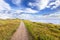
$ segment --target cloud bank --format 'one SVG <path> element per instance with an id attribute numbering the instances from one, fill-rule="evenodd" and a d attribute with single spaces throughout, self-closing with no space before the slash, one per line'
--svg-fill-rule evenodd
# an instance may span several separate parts
<path id="1" fill-rule="evenodd" d="M 48 8 L 54 9 L 60 6 L 60 0 L 57 0 L 53 2 L 50 2 L 54 0 L 35 0 L 37 1 L 33 3 L 31 2 L 28 4 L 29 6 L 34 7 L 36 6 L 39 10 L 44 10 L 42 9 Z M 55 5 L 53 6 L 51 5 Z M 50 7 L 52 6 L 52 8 Z"/>
<path id="2" fill-rule="evenodd" d="M 9 18 L 10 19 L 17 18 L 21 19 L 32 20 L 33 21 L 34 20 L 39 21 L 37 20 L 42 21 L 40 20 L 44 21 L 43 20 L 47 22 L 47 20 L 60 20 L 60 12 L 59 11 L 54 13 L 52 13 L 48 15 L 40 15 L 42 14 L 36 15 L 36 14 L 42 10 L 47 9 L 45 8 L 49 8 L 53 10 L 54 9 L 55 9 L 60 6 L 60 0 L 57 0 L 53 2 L 50 2 L 53 0 L 35 0 L 35 2 L 31 3 L 33 2 L 29 2 L 28 5 L 31 6 L 23 9 L 21 9 L 17 10 L 16 8 L 16 10 L 12 9 L 10 5 L 3 0 L 0 0 L 0 19 L 5 19 Z M 22 0 L 12 0 L 12 3 L 18 6 L 21 6 L 21 4 Z M 37 10 L 31 9 L 35 7 L 36 7 L 39 9 Z M 51 8 L 51 6 L 52 6 L 52 7 Z M 23 7 L 21 7 L 21 8 L 22 8 Z M 31 8 L 30 9 L 30 7 L 31 7 Z M 33 14 L 35 15 L 32 15 Z"/>

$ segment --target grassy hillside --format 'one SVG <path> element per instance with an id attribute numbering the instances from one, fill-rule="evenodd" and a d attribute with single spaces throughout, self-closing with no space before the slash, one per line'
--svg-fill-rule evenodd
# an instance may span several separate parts
<path id="1" fill-rule="evenodd" d="M 49 23 L 50 24 L 44 23 L 37 23 L 28 21 L 24 21 L 25 24 L 30 36 L 30 40 L 60 40 L 60 25 L 56 25 Z"/>
<path id="2" fill-rule="evenodd" d="M 20 23 L 20 20 L 18 19 L 14 19 L 10 20 L 8 19 L 6 20 L 0 20 L 0 40 L 10 40 L 11 37 L 18 27 Z"/>

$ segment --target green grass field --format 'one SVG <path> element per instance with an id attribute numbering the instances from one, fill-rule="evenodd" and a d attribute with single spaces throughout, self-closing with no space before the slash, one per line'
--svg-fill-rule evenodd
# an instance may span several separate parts
<path id="1" fill-rule="evenodd" d="M 26 27 L 28 31 L 30 40 L 60 40 L 60 25 L 56 25 L 51 23 L 47 24 L 49 23 L 41 23 L 33 22 L 25 20 L 22 22 L 24 22 Z M 18 27 L 19 27 L 20 23 L 21 20 L 17 19 L 10 19 L 12 20 L 6 19 L 8 20 L 0 20 L 0 40 L 10 40 L 12 36 Z"/>
<path id="2" fill-rule="evenodd" d="M 9 19 L 5 20 L 0 20 L 0 40 L 10 40 L 11 38 L 11 37 L 18 27 L 20 23 L 20 20 L 18 19 L 14 19 L 10 20 Z"/>
<path id="3" fill-rule="evenodd" d="M 24 21 L 25 24 L 30 36 L 30 40 L 60 40 L 60 25 L 56 25 L 49 23 L 50 24 L 46 23 L 39 23 L 27 21 Z"/>

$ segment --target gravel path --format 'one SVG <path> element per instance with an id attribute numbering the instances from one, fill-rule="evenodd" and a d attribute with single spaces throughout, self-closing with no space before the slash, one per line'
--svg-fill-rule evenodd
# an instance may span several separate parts
<path id="1" fill-rule="evenodd" d="M 24 24 L 21 20 L 20 26 L 19 27 L 13 35 L 11 39 L 12 40 L 29 40 L 27 29 L 26 29 Z"/>

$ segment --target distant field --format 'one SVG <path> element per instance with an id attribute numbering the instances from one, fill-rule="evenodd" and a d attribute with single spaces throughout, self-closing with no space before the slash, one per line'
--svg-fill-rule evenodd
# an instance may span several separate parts
<path id="1" fill-rule="evenodd" d="M 44 23 L 39 23 L 27 21 L 24 21 L 25 24 L 30 36 L 30 40 L 60 40 L 60 25 L 56 25 L 49 23 L 50 24 Z"/>
<path id="2" fill-rule="evenodd" d="M 20 20 L 18 19 L 14 19 L 10 20 L 8 19 L 6 20 L 0 20 L 0 40 L 10 40 L 11 37 L 18 27 L 20 23 Z"/>

